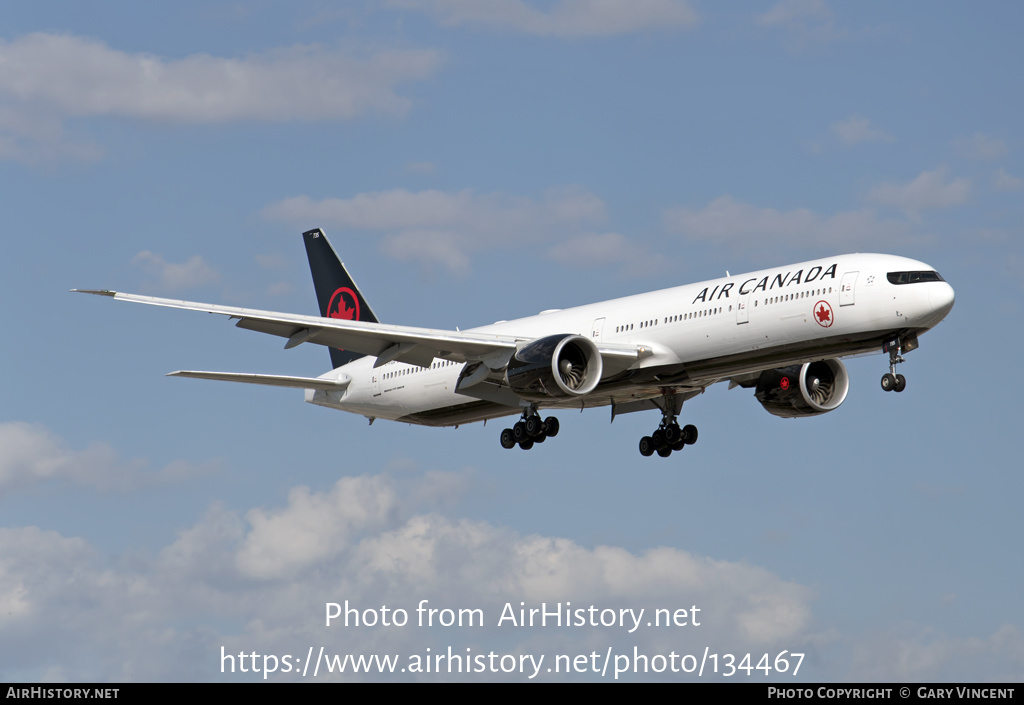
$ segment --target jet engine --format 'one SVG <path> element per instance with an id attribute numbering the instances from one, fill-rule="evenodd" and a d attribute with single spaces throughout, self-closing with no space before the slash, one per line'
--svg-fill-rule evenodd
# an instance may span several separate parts
<path id="1" fill-rule="evenodd" d="M 597 385 L 601 378 L 603 368 L 601 356 L 596 346 L 589 338 L 572 334 L 558 334 L 534 340 L 518 350 L 508 363 L 506 371 L 506 380 L 512 390 L 522 398 L 541 401 L 553 397 L 580 396 L 590 393 Z"/>
<path id="2" fill-rule="evenodd" d="M 758 379 L 754 395 L 766 410 L 776 416 L 793 418 L 818 415 L 835 409 L 842 404 L 848 394 L 849 380 L 847 370 L 841 361 L 836 358 L 762 372 Z"/>

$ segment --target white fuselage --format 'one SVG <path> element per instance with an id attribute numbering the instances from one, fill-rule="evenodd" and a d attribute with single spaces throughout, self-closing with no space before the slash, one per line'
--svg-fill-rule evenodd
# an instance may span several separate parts
<path id="1" fill-rule="evenodd" d="M 887 336 L 917 334 L 936 326 L 952 308 L 954 293 L 944 280 L 893 285 L 886 276 L 894 272 L 934 271 L 924 263 L 892 255 L 850 254 L 769 269 L 495 323 L 472 330 L 514 336 L 525 343 L 552 334 L 578 334 L 601 344 L 642 345 L 648 350 L 624 374 L 603 382 L 585 397 L 553 398 L 536 406 L 548 408 L 598 406 L 656 397 L 668 386 L 697 390 L 725 378 L 812 361 L 880 351 Z M 464 363 L 436 359 L 428 368 L 393 361 L 376 368 L 373 356 L 360 358 L 321 377 L 352 380 L 344 392 L 306 390 L 306 401 L 367 416 L 432 425 L 449 425 L 520 413 L 518 407 L 483 401 L 454 391 Z"/>

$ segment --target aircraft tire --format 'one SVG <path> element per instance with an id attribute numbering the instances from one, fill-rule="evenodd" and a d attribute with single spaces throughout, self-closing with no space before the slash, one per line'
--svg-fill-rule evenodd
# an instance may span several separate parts
<path id="1" fill-rule="evenodd" d="M 506 428 L 500 433 L 500 442 L 502 447 L 506 449 L 512 449 L 517 444 L 514 438 L 512 429 Z"/>
<path id="2" fill-rule="evenodd" d="M 896 374 L 896 382 L 894 387 L 894 391 L 898 393 L 904 391 L 906 387 L 906 380 L 905 376 L 901 374 Z"/>
<path id="3" fill-rule="evenodd" d="M 692 445 L 695 444 L 698 438 L 698 431 L 697 427 L 691 424 L 685 425 L 682 430 L 682 434 L 683 442 L 688 445 Z"/>
<path id="4" fill-rule="evenodd" d="M 559 422 L 557 418 L 549 415 L 544 422 L 544 432 L 546 436 L 551 437 L 557 436 L 559 429 Z"/>
<path id="5" fill-rule="evenodd" d="M 882 376 L 881 381 L 881 386 L 883 390 L 887 392 L 892 391 L 896 387 L 897 381 L 896 377 L 892 373 L 887 373 Z"/>
<path id="6" fill-rule="evenodd" d="M 524 423 L 527 435 L 532 438 L 535 438 L 543 432 L 543 423 L 539 416 L 535 415 L 527 418 Z"/>
<path id="7" fill-rule="evenodd" d="M 672 452 L 672 448 L 667 446 L 662 448 L 659 448 L 657 452 L 659 456 L 664 458 L 670 456 Z"/>
<path id="8" fill-rule="evenodd" d="M 535 441 L 529 438 L 524 440 L 519 443 L 521 449 L 526 450 L 531 449 L 534 445 Z"/>
<path id="9" fill-rule="evenodd" d="M 526 425 L 523 421 L 519 421 L 512 428 L 514 438 L 517 443 L 521 443 L 529 437 L 526 431 Z"/>
<path id="10" fill-rule="evenodd" d="M 647 457 L 651 456 L 655 451 L 655 447 L 653 439 L 649 436 L 645 436 L 640 440 L 639 449 L 642 456 Z"/>
<path id="11" fill-rule="evenodd" d="M 666 447 L 665 436 L 664 432 L 660 428 L 653 433 L 651 437 L 657 450 Z"/>

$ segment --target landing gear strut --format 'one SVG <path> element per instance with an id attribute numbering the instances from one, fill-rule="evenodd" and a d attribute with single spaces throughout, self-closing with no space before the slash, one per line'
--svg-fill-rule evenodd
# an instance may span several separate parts
<path id="1" fill-rule="evenodd" d="M 660 426 L 649 436 L 645 436 L 640 440 L 639 447 L 641 455 L 648 457 L 656 453 L 661 457 L 668 457 L 672 452 L 681 450 L 687 445 L 693 445 L 698 439 L 698 429 L 693 425 L 679 426 L 676 417 L 681 409 L 682 401 L 676 402 L 674 392 L 668 390 L 663 396 L 661 405 L 663 416 Z"/>
<path id="2" fill-rule="evenodd" d="M 902 342 L 898 337 L 894 337 L 885 343 L 882 350 L 889 353 L 889 372 L 883 375 L 881 379 L 881 386 L 884 391 L 889 392 L 889 391 L 902 392 L 906 387 L 906 378 L 901 374 L 895 374 L 895 365 L 904 362 L 902 355 Z"/>
<path id="3" fill-rule="evenodd" d="M 548 417 L 542 421 L 536 409 L 532 405 L 524 410 L 522 419 L 511 428 L 503 429 L 500 435 L 500 442 L 503 448 L 510 449 L 517 445 L 524 450 L 528 450 L 533 447 L 535 443 L 541 443 L 548 438 L 556 436 L 559 429 L 559 423 L 556 417 Z"/>

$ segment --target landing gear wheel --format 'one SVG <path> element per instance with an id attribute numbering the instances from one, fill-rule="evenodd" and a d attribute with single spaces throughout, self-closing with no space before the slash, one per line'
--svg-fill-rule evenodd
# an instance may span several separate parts
<path id="1" fill-rule="evenodd" d="M 896 380 L 895 384 L 894 391 L 898 393 L 904 391 L 906 387 L 906 378 L 901 374 L 897 374 L 895 377 Z"/>
<path id="2" fill-rule="evenodd" d="M 551 437 L 557 436 L 559 428 L 559 423 L 557 418 L 552 416 L 553 417 L 547 417 L 544 422 L 544 432 L 546 436 Z"/>
<path id="3" fill-rule="evenodd" d="M 506 449 L 511 449 L 516 445 L 516 441 L 514 437 L 512 429 L 506 428 L 500 433 L 500 442 L 502 447 Z"/>
<path id="4" fill-rule="evenodd" d="M 525 429 L 528 436 L 533 438 L 539 435 L 543 430 L 543 423 L 538 415 L 533 415 L 525 418 Z"/>
<path id="5" fill-rule="evenodd" d="M 655 445 L 653 439 L 649 436 L 645 436 L 640 440 L 639 449 L 642 456 L 647 457 L 651 456 L 655 451 Z"/>
<path id="6" fill-rule="evenodd" d="M 893 390 L 897 385 L 897 380 L 896 376 L 891 373 L 887 373 L 882 376 L 881 381 L 881 386 L 884 391 L 888 392 Z"/>
<path id="7" fill-rule="evenodd" d="M 658 429 L 653 433 L 651 437 L 653 441 L 655 448 L 659 450 L 666 447 L 665 437 L 663 429 Z"/>
<path id="8" fill-rule="evenodd" d="M 531 449 L 534 445 L 535 441 L 529 438 L 524 440 L 519 443 L 521 449 L 526 450 Z"/>
<path id="9" fill-rule="evenodd" d="M 667 447 L 659 448 L 657 452 L 660 457 L 669 457 L 672 452 L 672 447 Z"/>
<path id="10" fill-rule="evenodd" d="M 523 421 L 519 421 L 512 427 L 513 437 L 517 443 L 521 443 L 529 437 L 526 430 L 526 425 Z"/>
<path id="11" fill-rule="evenodd" d="M 669 446 L 674 446 L 682 438 L 682 430 L 675 424 L 671 424 L 666 426 L 663 432 L 664 441 Z"/>
<path id="12" fill-rule="evenodd" d="M 670 447 L 674 451 L 681 451 L 686 445 L 685 441 L 681 440 L 674 445 Z"/>
<path id="13" fill-rule="evenodd" d="M 688 445 L 695 444 L 698 438 L 698 431 L 697 427 L 691 424 L 685 425 L 682 430 L 682 438 L 684 443 Z"/>
<path id="14" fill-rule="evenodd" d="M 546 434 L 542 433 L 541 433 L 531 439 L 532 440 L 536 443 L 542 443 L 547 438 Z"/>

